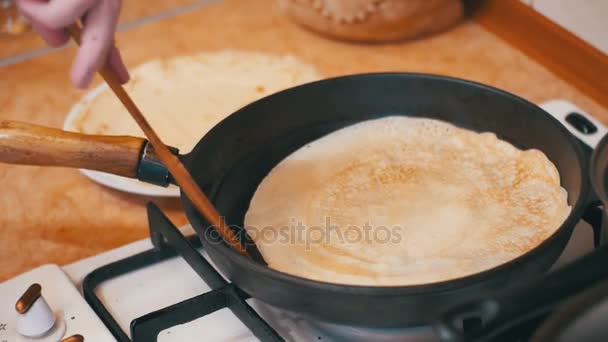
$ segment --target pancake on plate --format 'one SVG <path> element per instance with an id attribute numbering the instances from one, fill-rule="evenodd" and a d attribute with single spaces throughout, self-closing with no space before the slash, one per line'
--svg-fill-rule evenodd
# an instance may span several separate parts
<path id="1" fill-rule="evenodd" d="M 511 260 L 531 250 L 555 232 L 570 213 L 566 192 L 561 186 L 557 169 L 543 153 L 537 150 L 520 150 L 490 133 L 477 133 L 438 120 L 398 116 L 393 116 L 363 122 L 338 130 L 300 148 L 278 164 L 260 184 L 251 201 L 245 220 L 245 227 L 270 267 L 283 272 L 325 282 L 359 285 L 409 285 L 430 283 L 454 279 L 483 271 Z"/>
<path id="2" fill-rule="evenodd" d="M 166 144 L 179 148 L 182 153 L 188 153 L 206 132 L 228 115 L 249 103 L 278 91 L 301 84 L 317 80 L 320 76 L 314 67 L 292 56 L 280 56 L 248 51 L 230 50 L 224 50 L 215 52 L 207 52 L 196 55 L 149 61 L 131 70 L 132 79 L 125 87 L 151 124 Z M 126 110 L 112 92 L 104 85 L 104 89 L 91 99 L 84 101 L 76 119 L 72 121 L 72 130 L 92 134 L 145 136 Z"/>

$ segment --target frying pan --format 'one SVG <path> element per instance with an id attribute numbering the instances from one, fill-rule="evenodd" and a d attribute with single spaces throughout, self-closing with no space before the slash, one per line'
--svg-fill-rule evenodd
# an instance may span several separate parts
<path id="1" fill-rule="evenodd" d="M 590 204 L 586 159 L 577 140 L 553 117 L 532 103 L 508 93 L 488 86 L 464 80 L 434 75 L 406 73 L 380 73 L 347 76 L 324 80 L 295 87 L 261 99 L 237 111 L 218 124 L 205 135 L 191 152 L 181 157 L 191 174 L 237 233 L 241 232 L 245 213 L 258 184 L 277 163 L 305 144 L 338 129 L 362 121 L 389 115 L 401 115 L 439 119 L 476 131 L 488 131 L 522 149 L 537 148 L 544 152 L 559 170 L 562 186 L 568 191 L 568 201 L 572 209 L 570 215 L 554 234 L 528 253 L 492 269 L 458 279 L 422 285 L 381 287 L 340 285 L 310 280 L 275 271 L 261 263 L 241 256 L 217 239 L 213 229 L 196 211 L 188 199 L 182 194 L 181 199 L 185 212 L 214 263 L 232 282 L 254 297 L 275 306 L 321 321 L 365 327 L 398 328 L 429 324 L 448 308 L 484 293 L 491 293 L 510 284 L 541 275 L 554 263 L 566 245 L 574 227 Z M 154 161 L 153 151 L 147 147 L 143 139 L 122 137 L 88 137 L 71 133 L 61 133 L 59 140 L 41 128 L 31 129 L 6 123 L 0 134 L 0 160 L 6 162 L 86 168 L 133 177 L 163 185 L 170 183 L 172 179 L 162 165 Z"/>

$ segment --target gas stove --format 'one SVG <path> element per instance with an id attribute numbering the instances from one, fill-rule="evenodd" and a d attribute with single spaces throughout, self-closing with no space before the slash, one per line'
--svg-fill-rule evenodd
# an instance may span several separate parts
<path id="1" fill-rule="evenodd" d="M 216 269 L 201 247 L 198 238 L 189 225 L 176 229 L 154 204 L 148 204 L 150 237 L 66 266 L 44 265 L 0 284 L 0 342 L 33 341 L 138 341 L 283 341 L 435 341 L 439 338 L 430 327 L 421 327 L 398 329 L 366 329 L 315 322 L 293 313 L 280 310 L 255 300 L 226 280 Z M 607 129 L 582 111 L 566 101 L 550 101 L 542 106 L 571 129 L 582 125 L 580 120 L 587 120 L 597 127 L 595 135 L 575 134 L 592 149 Z M 593 230 L 582 221 L 576 228 L 568 245 L 553 268 L 557 268 L 593 249 Z M 572 119 L 572 112 L 584 118 Z"/>

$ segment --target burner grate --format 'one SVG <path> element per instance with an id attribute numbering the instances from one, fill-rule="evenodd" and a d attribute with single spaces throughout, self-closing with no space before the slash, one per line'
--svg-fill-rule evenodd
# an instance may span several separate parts
<path id="1" fill-rule="evenodd" d="M 118 341 L 123 342 L 151 342 L 156 341 L 159 333 L 164 330 L 173 326 L 186 323 L 215 312 L 224 308 L 229 308 L 251 331 L 256 337 L 263 341 L 283 341 L 284 339 L 245 302 L 250 297 L 234 285 L 227 282 L 196 249 L 201 247 L 200 241 L 196 235 L 184 237 L 181 233 L 161 211 L 155 204 L 149 203 L 147 207 L 150 232 L 150 236 L 154 248 L 100 267 L 87 275 L 83 282 L 83 291 L 85 299 Z M 131 321 L 131 339 L 126 334 L 95 293 L 95 289 L 104 282 L 125 274 L 166 260 L 180 255 L 191 267 L 213 290 L 159 310 L 147 314 Z"/>

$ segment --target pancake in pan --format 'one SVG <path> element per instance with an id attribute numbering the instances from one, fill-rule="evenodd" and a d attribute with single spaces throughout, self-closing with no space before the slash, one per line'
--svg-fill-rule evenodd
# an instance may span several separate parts
<path id="1" fill-rule="evenodd" d="M 320 281 L 357 285 L 409 285 L 431 283 L 453 279 L 484 271 L 513 259 L 531 250 L 555 232 L 570 213 L 566 192 L 561 186 L 557 169 L 543 153 L 537 150 L 522 151 L 491 133 L 478 133 L 433 119 L 393 116 L 363 122 L 341 129 L 304 146 L 279 163 L 259 185 L 245 218 L 245 226 L 270 267 L 283 272 Z"/>

